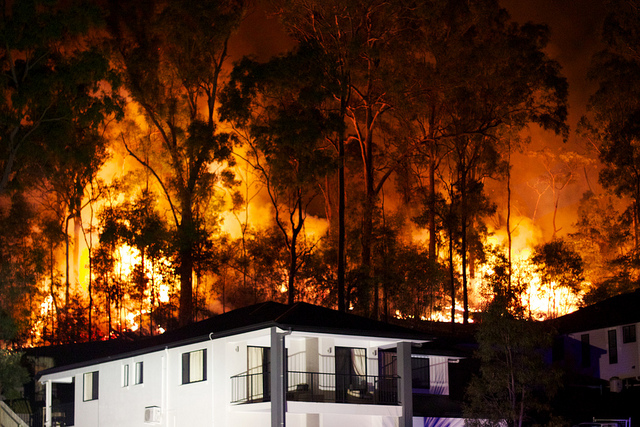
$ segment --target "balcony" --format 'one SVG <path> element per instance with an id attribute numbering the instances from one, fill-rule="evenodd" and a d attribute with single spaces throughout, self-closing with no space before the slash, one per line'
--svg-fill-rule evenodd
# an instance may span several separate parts
<path id="1" fill-rule="evenodd" d="M 51 417 L 51 426 L 74 426 L 74 402 L 64 403 L 55 402 L 52 404 Z"/>
<path id="2" fill-rule="evenodd" d="M 398 376 L 379 376 L 325 373 L 294 371 L 287 371 L 286 400 L 291 401 L 331 403 L 343 403 L 385 405 L 399 405 L 398 398 Z M 240 404 L 264 402 L 270 402 L 270 377 L 268 373 L 244 373 L 231 377 L 232 389 L 232 396 L 231 403 Z"/>

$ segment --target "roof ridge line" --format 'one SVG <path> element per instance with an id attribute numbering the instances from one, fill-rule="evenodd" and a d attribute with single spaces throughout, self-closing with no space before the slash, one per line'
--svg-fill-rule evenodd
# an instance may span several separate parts
<path id="1" fill-rule="evenodd" d="M 296 302 L 292 303 L 294 304 L 288 305 L 287 303 L 285 311 L 279 315 L 274 319 L 274 323 L 281 323 L 280 320 L 282 318 L 285 316 L 296 307 L 300 305 L 300 301 Z"/>

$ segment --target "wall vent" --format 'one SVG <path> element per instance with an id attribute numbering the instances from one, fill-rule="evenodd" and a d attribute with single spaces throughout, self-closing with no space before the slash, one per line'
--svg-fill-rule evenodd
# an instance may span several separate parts
<path id="1" fill-rule="evenodd" d="M 153 424 L 160 423 L 161 421 L 161 411 L 160 407 L 155 406 L 145 407 L 144 418 L 144 422 L 148 424 Z"/>

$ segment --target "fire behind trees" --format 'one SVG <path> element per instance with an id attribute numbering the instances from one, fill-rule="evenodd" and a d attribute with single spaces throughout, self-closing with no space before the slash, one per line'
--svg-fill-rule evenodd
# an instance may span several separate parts
<path id="1" fill-rule="evenodd" d="M 535 258 L 518 265 L 510 244 L 518 226 L 510 216 L 511 200 L 502 213 L 484 188 L 488 179 L 498 181 L 511 192 L 511 152 L 525 146 L 519 132 L 531 123 L 566 138 L 567 85 L 558 65 L 544 53 L 549 31 L 544 25 L 516 25 L 496 2 L 447 0 L 427 2 L 273 0 L 267 9 L 277 15 L 294 48 L 268 61 L 258 62 L 248 57 L 232 65 L 228 48 L 250 6 L 241 1 L 109 1 L 87 4 L 78 2 L 20 2 L 5 6 L 3 18 L 2 178 L 1 287 L 0 338 L 24 342 L 65 342 L 108 337 L 130 331 L 152 334 L 226 309 L 268 299 L 288 301 L 304 300 L 380 318 L 399 316 L 456 320 L 461 305 L 462 321 L 469 321 L 480 280 L 488 291 L 509 294 L 514 306 L 529 305 L 542 291 L 550 302 L 556 287 L 580 290 L 582 272 L 576 272 L 570 285 L 553 280 L 549 261 Z M 575 234 L 576 248 L 615 245 L 621 253 L 607 256 L 618 278 L 631 285 L 636 279 L 633 258 L 633 214 L 612 214 L 609 220 L 630 233 Z M 496 221 L 509 237 L 502 246 L 490 247 L 488 236 Z M 623 134 L 610 132 L 595 143 L 604 151 Z M 586 215 L 581 221 L 593 228 L 616 226 Z M 580 258 L 567 242 L 554 242 L 572 259 Z M 615 160 L 603 154 L 602 161 L 615 167 Z M 600 114 L 595 123 L 614 122 Z M 597 285 L 610 279 L 599 272 Z M 632 129 L 622 135 L 634 142 Z M 425 241 L 413 238 L 424 229 Z"/>

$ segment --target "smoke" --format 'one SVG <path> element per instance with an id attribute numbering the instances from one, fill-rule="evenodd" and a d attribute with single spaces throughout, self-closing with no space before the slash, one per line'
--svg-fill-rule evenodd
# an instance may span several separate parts
<path id="1" fill-rule="evenodd" d="M 587 112 L 588 99 L 596 89 L 596 84 L 588 79 L 588 71 L 592 56 L 601 49 L 600 32 L 605 12 L 605 3 L 597 0 L 585 0 L 578 2 L 570 0 L 501 0 L 501 4 L 506 8 L 516 22 L 522 24 L 529 22 L 547 24 L 550 29 L 550 39 L 546 53 L 560 64 L 569 84 L 569 118 L 570 133 L 568 141 L 563 142 L 561 138 L 536 126 L 531 126 L 525 134 L 532 141 L 522 152 L 513 154 L 512 193 L 515 205 L 521 215 L 529 216 L 543 233 L 540 239 L 549 240 L 555 231 L 552 224 L 555 202 L 549 191 L 540 198 L 534 187 L 546 171 L 542 163 L 531 158 L 531 154 L 546 149 L 558 156 L 567 153 L 575 153 L 592 161 L 575 168 L 573 182 L 560 195 L 556 216 L 556 230 L 560 229 L 560 236 L 569 233 L 577 219 L 577 207 L 583 193 L 588 190 L 599 192 L 597 154 L 576 132 L 578 122 Z"/>

